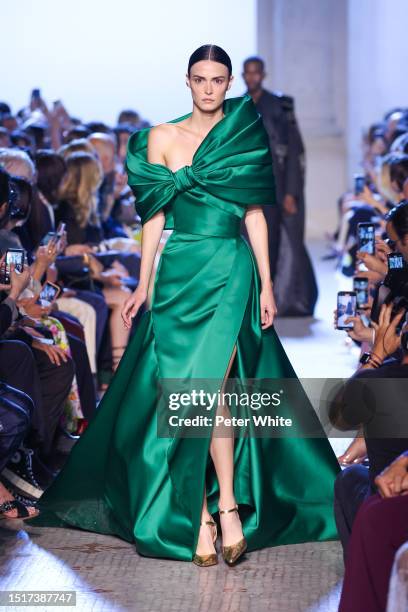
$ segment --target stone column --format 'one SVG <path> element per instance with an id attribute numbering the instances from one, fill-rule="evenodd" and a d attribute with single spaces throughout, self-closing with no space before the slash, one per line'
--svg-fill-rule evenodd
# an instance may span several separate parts
<path id="1" fill-rule="evenodd" d="M 265 60 L 268 75 L 265 84 L 268 89 L 279 90 L 295 98 L 295 109 L 306 147 L 306 208 L 307 214 L 306 229 L 308 238 L 322 237 L 324 229 L 335 229 L 337 217 L 336 201 L 347 185 L 346 152 L 347 100 L 346 59 L 347 55 L 347 3 L 336 0 L 258 0 L 257 30 L 258 52 Z"/>

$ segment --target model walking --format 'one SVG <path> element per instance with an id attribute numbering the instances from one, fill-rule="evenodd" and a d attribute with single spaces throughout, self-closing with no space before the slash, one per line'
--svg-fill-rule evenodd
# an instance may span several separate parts
<path id="1" fill-rule="evenodd" d="M 337 538 L 332 512 L 332 488 L 339 465 L 311 405 L 289 406 L 294 421 L 311 423 L 317 435 L 266 437 L 201 436 L 163 436 L 158 434 L 158 382 L 162 380 L 216 380 L 222 390 L 228 377 L 262 379 L 297 378 L 272 325 L 276 311 L 269 268 L 267 228 L 261 205 L 275 205 L 273 172 L 267 134 L 250 96 L 224 99 L 232 82 L 230 58 L 222 49 L 212 44 L 198 48 L 190 58 L 186 80 L 193 97 L 193 112 L 167 123 L 135 132 L 129 140 L 126 167 L 143 227 L 140 283 L 121 313 L 127 327 L 145 300 L 155 254 L 163 229 L 173 229 L 159 260 L 150 310 L 145 311 L 95 416 L 72 451 L 65 466 L 38 504 L 43 513 L 29 522 L 46 525 L 74 525 L 94 532 L 114 534 L 134 543 L 139 554 L 193 561 L 200 566 L 217 564 L 215 513 L 219 513 L 223 559 L 231 566 L 248 550 L 287 543 Z M 239 233 L 242 218 L 247 226 L 250 244 Z M 227 406 L 216 405 L 216 414 L 228 412 Z"/>

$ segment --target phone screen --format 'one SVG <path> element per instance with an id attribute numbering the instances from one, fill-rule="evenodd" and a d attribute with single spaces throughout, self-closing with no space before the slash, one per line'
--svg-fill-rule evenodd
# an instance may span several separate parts
<path id="1" fill-rule="evenodd" d="M 48 232 L 41 241 L 41 245 L 43 246 L 48 244 L 52 238 L 56 237 L 56 232 Z"/>
<path id="2" fill-rule="evenodd" d="M 353 283 L 354 292 L 356 293 L 356 298 L 357 308 L 361 308 L 367 304 L 369 298 L 368 289 L 368 278 L 360 278 L 356 277 L 358 278 L 354 278 Z"/>
<path id="3" fill-rule="evenodd" d="M 353 321 L 345 324 L 345 320 L 349 317 L 355 316 L 356 314 L 357 300 L 355 292 L 339 292 L 337 296 L 337 329 L 348 329 L 353 328 Z"/>
<path id="4" fill-rule="evenodd" d="M 403 258 L 402 254 L 398 253 L 393 253 L 388 255 L 388 269 L 391 270 L 400 270 L 404 268 L 405 266 L 404 258 Z"/>
<path id="5" fill-rule="evenodd" d="M 354 194 L 357 195 L 361 194 L 363 192 L 365 184 L 365 176 L 363 175 L 355 175 L 354 178 Z"/>
<path id="6" fill-rule="evenodd" d="M 14 264 L 16 272 L 22 273 L 24 266 L 24 260 L 25 254 L 24 250 L 20 249 L 8 249 L 6 253 L 5 262 L 4 266 L 1 272 L 1 282 L 8 285 L 10 282 L 10 265 Z"/>
<path id="7" fill-rule="evenodd" d="M 64 222 L 60 222 L 57 229 L 57 235 L 60 239 L 62 235 L 64 233 L 66 228 L 66 224 Z"/>
<path id="8" fill-rule="evenodd" d="M 373 224 L 365 223 L 358 223 L 358 240 L 359 244 L 358 246 L 358 250 L 364 252 L 371 254 L 374 254 L 375 250 L 375 228 Z"/>
<path id="9" fill-rule="evenodd" d="M 47 282 L 44 286 L 39 296 L 40 303 L 41 302 L 46 301 L 44 302 L 52 303 L 58 296 L 60 292 L 60 288 L 57 286 L 51 283 Z"/>
<path id="10" fill-rule="evenodd" d="M 24 251 L 20 250 L 13 250 L 11 249 L 7 251 L 6 258 L 6 265 L 9 270 L 10 264 L 14 264 L 16 271 L 21 272 L 23 271 L 24 261 Z"/>

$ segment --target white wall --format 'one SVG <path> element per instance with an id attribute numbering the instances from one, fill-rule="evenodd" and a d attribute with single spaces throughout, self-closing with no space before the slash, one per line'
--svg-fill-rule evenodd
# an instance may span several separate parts
<path id="1" fill-rule="evenodd" d="M 228 95 L 241 95 L 245 88 L 240 76 L 242 59 L 256 51 L 256 0 L 109 0 L 20 0 L 0 4 L 2 27 L 0 39 L 0 99 L 7 101 L 17 110 L 26 103 L 32 88 L 39 86 L 46 101 L 50 103 L 55 99 L 62 99 L 70 113 L 87 121 L 94 119 L 114 123 L 121 108 L 132 107 L 154 123 L 177 117 L 191 110 L 191 97 L 184 80 L 189 55 L 201 44 L 214 43 L 223 47 L 230 55 L 236 80 Z"/>
<path id="2" fill-rule="evenodd" d="M 408 62 L 407 26 L 408 22 L 408 0 L 348 0 L 348 78 L 349 86 L 348 145 L 349 176 L 358 168 L 361 155 L 361 141 L 362 129 L 381 119 L 385 112 L 395 106 L 408 106 L 408 80 L 405 72 Z"/>

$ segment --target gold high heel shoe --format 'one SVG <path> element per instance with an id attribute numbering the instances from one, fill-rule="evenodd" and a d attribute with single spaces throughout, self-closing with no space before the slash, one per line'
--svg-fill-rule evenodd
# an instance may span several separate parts
<path id="1" fill-rule="evenodd" d="M 212 553 L 205 555 L 199 555 L 195 553 L 192 560 L 195 564 L 201 567 L 205 567 L 213 565 L 218 564 L 218 557 L 216 553 Z M 213 537 L 214 546 L 217 538 L 217 524 L 212 519 L 208 521 L 201 521 L 199 525 L 204 525 L 206 524 L 216 528 Z"/>
<path id="2" fill-rule="evenodd" d="M 244 552 L 247 548 L 247 542 L 244 536 L 243 538 L 236 543 L 232 545 L 226 546 L 222 546 L 222 555 L 225 562 L 229 565 L 233 565 Z M 238 504 L 235 507 L 228 510 L 223 510 L 219 509 L 219 514 L 226 513 L 236 511 L 238 514 Z"/>

